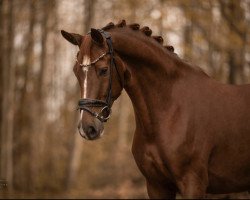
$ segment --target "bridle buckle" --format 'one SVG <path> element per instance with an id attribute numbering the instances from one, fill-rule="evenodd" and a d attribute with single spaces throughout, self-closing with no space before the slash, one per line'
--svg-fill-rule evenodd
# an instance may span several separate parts
<path id="1" fill-rule="evenodd" d="M 104 120 L 106 121 L 110 118 L 112 110 L 110 110 L 112 109 L 107 106 L 105 106 L 105 108 L 104 106 L 98 115 L 100 117 Z M 106 109 L 108 113 L 108 116 L 106 117 L 104 117 L 103 113 Z"/>

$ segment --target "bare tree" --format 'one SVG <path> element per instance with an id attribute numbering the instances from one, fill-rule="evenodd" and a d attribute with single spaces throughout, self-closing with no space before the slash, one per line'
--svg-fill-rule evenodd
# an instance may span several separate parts
<path id="1" fill-rule="evenodd" d="M 180 8 L 181 7 L 183 11 L 185 16 L 186 16 L 186 21 L 183 32 L 184 52 L 184 58 L 186 59 L 192 57 L 193 42 L 193 38 L 194 20 L 193 13 L 191 12 L 190 7 L 193 8 L 190 5 L 185 2 L 182 3 L 184 4 L 180 4 Z M 196 3 L 192 0 L 191 0 L 191 4 L 193 5 Z"/>
<path id="2" fill-rule="evenodd" d="M 93 13 L 96 0 L 84 0 L 83 3 L 84 8 L 84 12 L 83 14 L 84 18 L 83 33 L 87 33 L 91 27 L 92 22 L 93 18 Z"/>
<path id="3" fill-rule="evenodd" d="M 15 91 L 14 93 L 15 86 L 14 82 L 15 78 L 15 68 L 13 64 L 13 52 L 14 30 L 14 19 L 13 15 L 14 9 L 13 1 L 8 1 L 7 4 L 7 35 L 5 56 L 6 58 L 6 63 L 4 63 L 3 74 L 3 84 L 2 89 L 3 93 L 2 106 L 2 120 L 1 133 L 2 137 L 1 142 L 2 142 L 1 146 L 2 150 L 1 161 L 1 176 L 6 178 L 8 182 L 8 186 L 11 191 L 13 187 L 13 141 L 14 111 L 15 107 L 14 102 L 14 97 Z"/>
<path id="4" fill-rule="evenodd" d="M 46 69 L 46 51 L 47 47 L 46 45 L 48 34 L 48 18 L 49 14 L 47 13 L 50 9 L 51 4 L 49 0 L 45 0 L 40 3 L 43 5 L 41 5 L 43 12 L 43 14 L 41 22 L 42 31 L 41 35 L 41 51 L 40 66 L 40 70 L 37 85 L 37 100 L 42 100 L 42 97 L 44 93 L 44 81 Z M 43 110 L 42 105 L 43 104 L 39 104 L 41 105 L 39 111 L 41 111 Z"/>
<path id="5" fill-rule="evenodd" d="M 221 14 L 225 21 L 228 26 L 229 35 L 230 39 L 234 38 L 235 43 L 231 45 L 229 45 L 227 51 L 229 71 L 228 82 L 232 84 L 245 82 L 244 69 L 245 53 L 247 41 L 247 27 L 244 10 L 242 7 L 242 1 L 240 0 L 224 1 L 226 0 L 219 0 Z"/>
<path id="6" fill-rule="evenodd" d="M 4 51 L 3 44 L 3 37 L 4 35 L 3 28 L 1 28 L 0 31 L 0 80 L 1 80 L 3 80 L 3 55 Z M 0 88 L 0 95 L 0 144 L 2 147 L 2 134 L 3 134 L 1 130 L 2 130 L 2 114 L 2 110 L 3 92 L 3 88 L 2 81 L 1 81 Z M 3 26 L 3 17 L 4 19 L 3 10 L 3 0 L 0 0 L 0 27 L 4 27 Z M 0 146 L 0 155 L 2 155 L 2 149 Z M 2 165 L 0 165 L 0 172 L 3 171 L 1 169 Z M 2 174 L 0 173 L 0 177 L 0 179 Z M 2 162 L 1 158 L 0 161 Z"/>
<path id="7" fill-rule="evenodd" d="M 25 58 L 24 63 L 20 67 L 18 76 L 20 76 L 23 81 L 23 86 L 17 89 L 20 94 L 20 100 L 17 104 L 18 106 L 16 110 L 17 115 L 15 115 L 15 125 L 16 123 L 14 134 L 15 132 L 15 138 L 17 142 L 15 154 L 15 158 L 16 162 L 24 164 L 15 166 L 16 172 L 21 172 L 25 175 L 19 178 L 19 173 L 14 173 L 15 183 L 18 187 L 24 187 L 24 185 L 27 185 L 27 189 L 31 189 L 33 185 L 30 181 L 32 178 L 32 173 L 30 173 L 30 162 L 22 162 L 19 155 L 21 150 L 24 153 L 28 154 L 32 151 L 30 139 L 29 140 L 30 136 L 31 124 L 27 122 L 33 121 L 30 110 L 32 101 L 30 96 L 27 91 L 28 91 L 28 84 L 32 82 L 31 75 L 32 67 L 34 63 L 34 54 L 33 50 L 34 46 L 34 28 L 36 21 L 36 7 L 35 0 L 27 2 L 29 18 L 28 23 L 28 28 L 27 32 L 25 36 L 27 42 L 24 50 L 24 54 Z"/>

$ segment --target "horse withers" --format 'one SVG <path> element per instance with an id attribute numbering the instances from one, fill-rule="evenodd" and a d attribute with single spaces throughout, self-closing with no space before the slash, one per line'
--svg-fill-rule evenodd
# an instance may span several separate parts
<path id="1" fill-rule="evenodd" d="M 132 148 L 133 154 L 138 167 L 146 179 L 149 198 L 175 198 L 177 192 L 185 198 L 204 198 L 206 193 L 219 194 L 246 191 L 250 189 L 250 85 L 235 86 L 219 83 L 208 76 L 199 68 L 186 63 L 175 54 L 170 46 L 164 47 L 162 36 L 151 36 L 152 32 L 148 27 L 142 27 L 138 24 L 128 24 L 123 20 L 116 24 L 110 23 L 101 29 L 92 29 L 86 36 L 62 31 L 63 37 L 73 44 L 79 46 L 79 50 L 74 68 L 74 72 L 79 82 L 81 90 L 81 98 L 78 103 L 81 114 L 79 125 L 80 134 L 87 139 L 93 140 L 100 137 L 103 132 L 103 123 L 109 119 L 113 102 L 118 98 L 124 87 L 132 102 L 135 114 L 136 126 Z"/>

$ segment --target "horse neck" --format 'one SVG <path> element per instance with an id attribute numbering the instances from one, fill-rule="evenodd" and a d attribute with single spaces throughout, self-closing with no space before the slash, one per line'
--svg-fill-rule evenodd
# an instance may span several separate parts
<path id="1" fill-rule="evenodd" d="M 127 31 L 130 33 L 115 33 L 111 35 L 114 41 L 114 47 L 131 74 L 131 78 L 129 82 L 125 87 L 125 89 L 131 100 L 134 108 L 137 126 L 142 126 L 146 129 L 152 129 L 155 124 L 159 123 L 161 117 L 158 113 L 162 111 L 166 111 L 170 105 L 169 103 L 171 98 L 171 91 L 175 82 L 180 78 L 184 71 L 188 71 L 184 64 L 182 64 L 178 58 L 170 52 L 165 49 L 159 44 L 151 38 L 145 36 L 141 33 L 136 33 L 136 31 Z"/>

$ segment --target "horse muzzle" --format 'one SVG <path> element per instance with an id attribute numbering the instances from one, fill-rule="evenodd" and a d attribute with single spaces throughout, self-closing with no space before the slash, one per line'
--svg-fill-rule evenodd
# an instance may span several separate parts
<path id="1" fill-rule="evenodd" d="M 91 118 L 94 119 L 88 122 L 85 120 L 83 121 L 81 116 L 81 118 L 78 125 L 78 130 L 80 135 L 84 138 L 88 140 L 94 140 L 99 138 L 103 135 L 104 129 L 103 123 L 99 120 L 96 118 Z"/>

